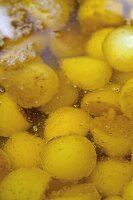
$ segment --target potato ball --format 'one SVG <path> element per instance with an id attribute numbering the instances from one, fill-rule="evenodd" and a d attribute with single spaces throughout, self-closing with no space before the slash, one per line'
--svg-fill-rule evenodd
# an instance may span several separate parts
<path id="1" fill-rule="evenodd" d="M 100 28 L 112 26 L 119 26 L 123 24 L 124 22 L 124 17 L 123 6 L 120 2 L 112 0 L 86 0 L 81 4 L 79 8 L 78 15 L 79 23 L 80 23 L 83 30 L 84 31 L 93 31 Z"/>
<path id="2" fill-rule="evenodd" d="M 81 200 L 100 200 L 101 198 L 94 185 L 95 184 L 90 183 L 88 184 L 81 184 L 73 185 L 69 187 L 65 187 L 58 191 L 53 192 L 50 196 L 50 199 L 57 200 L 57 199 L 64 200 L 66 199 L 70 200 L 68 199 Z"/>
<path id="3" fill-rule="evenodd" d="M 118 196 L 110 196 L 112 197 L 108 197 L 103 200 L 122 200 L 122 197 Z"/>
<path id="4" fill-rule="evenodd" d="M 133 78 L 133 72 L 122 72 L 115 70 L 113 72 L 112 81 L 111 79 L 112 82 L 120 85 L 121 86 L 123 86 L 125 83 L 126 85 L 126 83 L 129 79 Z"/>
<path id="5" fill-rule="evenodd" d="M 28 129 L 30 126 L 30 125 L 24 117 L 22 113 L 21 112 L 20 108 L 18 106 L 7 93 L 1 93 L 0 96 L 0 136 L 10 137 L 10 136 L 16 132 L 24 131 Z"/>
<path id="6" fill-rule="evenodd" d="M 53 30 L 57 30 L 65 26 L 66 23 L 69 19 L 74 9 L 75 5 L 75 0 L 70 0 L 72 1 L 66 0 L 46 0 L 48 1 L 42 0 L 34 0 L 34 2 L 33 2 L 29 0 L 27 2 L 27 9 L 31 16 L 36 17 L 42 21 L 46 27 L 53 29 Z"/>
<path id="7" fill-rule="evenodd" d="M 60 66 L 64 73 L 72 83 L 85 90 L 92 90 L 97 89 L 104 86 L 105 84 L 109 82 L 112 72 L 112 71 L 109 65 L 108 65 L 103 61 L 102 61 L 95 59 L 90 58 L 85 56 L 86 57 L 79 57 L 62 59 Z"/>
<path id="8" fill-rule="evenodd" d="M 11 161 L 12 167 L 15 169 L 25 167 L 38 167 L 39 165 L 40 158 L 40 154 L 43 149 L 45 145 L 45 142 L 40 138 L 33 135 L 31 135 L 26 132 L 21 132 L 23 133 L 18 133 L 13 135 L 6 143 L 4 147 L 4 150 L 7 154 Z"/>
<path id="9" fill-rule="evenodd" d="M 104 87 L 99 89 L 100 90 L 94 90 L 96 91 L 89 92 L 86 94 L 85 95 L 81 101 L 81 109 L 82 109 L 87 112 L 92 116 L 100 116 L 107 112 L 112 108 L 115 109 L 119 114 L 120 112 L 119 103 L 119 93 L 120 89 L 119 85 L 113 84 L 109 84 Z"/>
<path id="10" fill-rule="evenodd" d="M 83 111 L 77 108 L 69 107 L 64 107 L 57 109 L 55 112 L 51 113 L 45 123 L 44 134 L 46 141 L 50 141 L 52 139 L 60 136 L 76 134 L 77 135 L 83 136 L 87 135 L 90 127 L 90 121 L 88 115 Z"/>
<path id="11" fill-rule="evenodd" d="M 90 175 L 96 164 L 96 154 L 95 149 L 91 142 L 86 138 L 81 136 L 73 135 L 69 136 L 65 136 L 55 139 L 51 141 L 46 145 L 42 154 L 41 155 L 42 166 L 44 170 L 50 174 L 54 177 L 58 179 L 69 181 L 74 181 L 84 178 L 82 177 L 87 177 Z"/>
<path id="12" fill-rule="evenodd" d="M 111 114 L 100 117 L 95 118 L 91 120 L 91 132 L 93 136 L 95 143 L 100 146 L 105 153 L 110 156 L 117 157 L 123 157 L 130 154 L 131 152 L 132 147 L 133 143 L 133 125 L 132 120 L 129 119 L 122 115 L 114 115 L 113 117 L 113 113 L 109 113 Z"/>
<path id="13" fill-rule="evenodd" d="M 40 200 L 43 194 L 47 188 L 49 183 L 50 179 L 49 175 L 42 170 L 41 170 L 37 168 L 33 168 L 25 169 L 27 168 L 23 168 L 13 171 L 4 178 L 0 185 L 0 199 L 3 200 Z"/>
<path id="14" fill-rule="evenodd" d="M 0 150 L 0 183 L 4 177 L 11 171 L 11 163 L 9 158 L 7 154 L 1 149 Z"/>
<path id="15" fill-rule="evenodd" d="M 120 195 L 122 192 L 124 187 L 128 182 L 133 174 L 133 166 L 131 162 L 119 160 L 112 159 L 108 159 L 110 160 L 101 161 L 97 163 L 96 167 L 93 172 L 91 176 L 91 180 L 93 181 L 96 186 L 96 187 L 102 196 L 105 197 L 113 195 Z"/>
<path id="16" fill-rule="evenodd" d="M 111 32 L 105 39 L 103 45 L 103 49 L 104 55 L 108 63 L 115 69 L 119 71 L 126 72 L 132 72 L 133 70 L 133 61 L 132 57 L 133 45 L 133 27 L 131 26 L 125 26 L 118 28 Z"/>
<path id="17" fill-rule="evenodd" d="M 86 38 L 81 32 L 79 28 L 79 27 L 74 26 L 62 31 L 55 33 L 57 32 L 52 33 L 50 39 L 50 49 L 54 56 L 58 58 L 61 58 L 70 57 L 84 55 L 85 51 Z"/>
<path id="18" fill-rule="evenodd" d="M 51 100 L 58 90 L 59 85 L 59 81 L 57 76 L 54 70 L 45 64 L 42 60 L 38 59 L 32 60 L 33 61 L 24 64 L 16 69 L 8 70 L 5 69 L 0 77 L 0 81 L 3 86 L 5 87 L 8 92 L 13 98 L 17 104 L 25 108 L 38 107 L 47 103 Z"/>
<path id="19" fill-rule="evenodd" d="M 86 52 L 90 57 L 103 60 L 105 59 L 104 56 L 102 47 L 104 40 L 109 33 L 115 29 L 111 27 L 108 28 L 104 28 L 93 33 L 91 37 L 88 41 L 86 45 Z"/>
<path id="20" fill-rule="evenodd" d="M 121 107 L 121 109 L 126 116 L 132 119 L 133 117 L 133 78 L 131 78 L 131 80 L 130 78 L 122 88 L 121 93 L 120 91 L 119 103 Z"/>
<path id="21" fill-rule="evenodd" d="M 61 70 L 57 70 L 57 74 L 59 78 L 60 84 L 59 89 L 57 93 L 52 99 L 52 100 L 40 108 L 40 109 L 46 113 L 49 113 L 54 111 L 58 108 L 66 106 L 71 106 L 78 101 L 78 96 L 79 96 L 77 88 L 73 87 L 70 82 L 66 77 Z"/>

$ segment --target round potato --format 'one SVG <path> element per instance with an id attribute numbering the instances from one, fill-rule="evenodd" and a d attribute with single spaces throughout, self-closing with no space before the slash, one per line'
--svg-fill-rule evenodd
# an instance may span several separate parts
<path id="1" fill-rule="evenodd" d="M 82 136 L 86 136 L 88 133 L 90 126 L 90 121 L 88 115 L 83 111 L 77 108 L 69 107 L 64 107 L 57 109 L 55 112 L 51 113 L 45 123 L 44 134 L 46 141 L 50 141 L 52 139 L 60 136 L 69 135 L 73 135 L 73 134 Z"/>
<path id="2" fill-rule="evenodd" d="M 44 170 L 50 174 L 51 174 L 51 176 L 61 180 L 72 181 L 80 180 L 84 177 L 88 177 L 90 175 L 96 164 L 96 154 L 95 149 L 91 142 L 86 138 L 81 136 L 73 135 L 69 135 L 71 136 L 65 136 L 55 139 L 51 141 L 45 146 L 44 150 L 41 155 L 42 166 Z"/>
<path id="3" fill-rule="evenodd" d="M 3 180 L 0 185 L 0 199 L 3 200 L 40 200 L 40 199 L 47 188 L 50 180 L 50 176 L 48 174 L 41 170 L 37 168 L 33 168 L 25 169 L 27 168 L 23 168 L 14 171 L 7 175 Z"/>
<path id="4" fill-rule="evenodd" d="M 118 26 L 122 25 L 124 22 L 124 12 L 122 3 L 112 0 L 86 0 L 80 5 L 78 13 L 78 19 L 83 31 L 87 32 L 96 30 L 97 29 L 104 28 L 102 27 Z"/>
<path id="5" fill-rule="evenodd" d="M 114 28 L 110 27 L 108 28 L 104 28 L 93 33 L 91 37 L 88 41 L 86 45 L 86 52 L 90 57 L 103 60 L 105 59 L 103 52 L 102 46 L 104 41 L 106 37 L 110 32 L 114 30 Z"/>
<path id="6" fill-rule="evenodd" d="M 19 107 L 12 99 L 7 93 L 1 93 L 0 96 L 0 136 L 9 137 L 15 133 L 16 132 L 24 131 L 31 127 L 30 126 L 30 125 L 21 112 L 21 109 Z"/>
<path id="7" fill-rule="evenodd" d="M 91 176 L 91 180 L 93 181 L 96 186 L 96 187 L 103 197 L 105 197 L 113 195 L 119 195 L 122 193 L 124 186 L 128 183 L 131 178 L 131 177 L 133 174 L 133 167 L 131 162 L 119 160 L 111 159 L 107 160 L 98 162 L 96 167 Z"/>
<path id="8" fill-rule="evenodd" d="M 132 58 L 133 44 L 133 27 L 131 26 L 125 26 L 118 28 L 111 32 L 105 39 L 103 45 L 103 50 L 105 58 L 110 65 L 115 69 L 119 71 L 126 72 L 132 72 L 133 70 L 133 62 Z"/>
<path id="9" fill-rule="evenodd" d="M 73 84 L 85 90 L 92 90 L 97 89 L 104 86 L 107 82 L 108 83 L 111 77 L 112 73 L 112 71 L 109 65 L 108 65 L 103 61 L 102 61 L 95 59 L 90 58 L 86 56 L 82 57 L 78 57 L 62 59 L 61 64 L 60 62 L 60 67 L 63 71 L 64 73 Z"/>
<path id="10" fill-rule="evenodd" d="M 108 156 L 119 157 L 123 157 L 130 154 L 131 152 L 132 147 L 133 143 L 133 125 L 132 120 L 129 119 L 122 115 L 115 115 L 114 112 L 111 112 L 111 113 L 104 116 L 98 117 L 91 120 L 91 127 L 90 129 L 93 136 L 95 142 Z"/>
<path id="11" fill-rule="evenodd" d="M 15 169 L 24 167 L 28 168 L 29 167 L 38 167 L 39 165 L 40 158 L 40 154 L 43 149 L 45 145 L 45 141 L 44 141 L 40 138 L 33 135 L 28 134 L 28 132 L 21 132 L 23 133 L 18 133 L 13 135 L 6 143 L 4 146 L 4 150 L 7 154 L 11 161 L 12 167 Z"/>
<path id="12" fill-rule="evenodd" d="M 133 78 L 133 72 L 122 72 L 115 70 L 113 72 L 112 80 L 111 81 L 116 84 L 120 84 L 118 85 L 123 86 L 125 83 L 126 85 L 126 83 L 129 79 Z"/>
<path id="13" fill-rule="evenodd" d="M 119 114 L 120 113 L 119 102 L 119 93 L 120 89 L 119 85 L 113 84 L 109 84 L 104 87 L 99 89 L 100 90 L 94 90 L 96 91 L 89 92 L 86 94 L 85 95 L 81 101 L 81 109 L 82 109 L 88 113 L 92 116 L 100 116 L 107 112 L 112 108 L 116 110 Z"/>
<path id="14" fill-rule="evenodd" d="M 34 59 L 30 62 L 24 64 L 16 69 L 8 70 L 4 69 L 2 75 L 0 76 L 0 80 L 2 84 L 6 89 L 9 94 L 10 94 L 17 104 L 25 108 L 27 108 L 38 107 L 47 103 L 51 100 L 56 93 L 57 93 L 59 85 L 59 81 L 57 76 L 54 70 L 48 66 L 41 60 L 37 58 L 38 59 Z"/>

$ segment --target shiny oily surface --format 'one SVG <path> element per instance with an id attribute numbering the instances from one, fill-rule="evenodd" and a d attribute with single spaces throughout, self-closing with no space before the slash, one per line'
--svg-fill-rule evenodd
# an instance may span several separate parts
<path id="1" fill-rule="evenodd" d="M 0 0 L 0 200 L 133 200 L 133 87 L 133 0 L 30 0 Z"/>
<path id="2" fill-rule="evenodd" d="M 132 73 L 133 69 L 132 57 L 133 43 L 133 32 L 132 27 L 130 28 L 129 26 L 125 27 L 127 26 L 119 28 L 118 28 L 110 33 L 106 38 L 103 44 L 103 50 L 105 57 L 105 58 L 110 65 L 119 71 L 129 72 L 131 71 Z"/>

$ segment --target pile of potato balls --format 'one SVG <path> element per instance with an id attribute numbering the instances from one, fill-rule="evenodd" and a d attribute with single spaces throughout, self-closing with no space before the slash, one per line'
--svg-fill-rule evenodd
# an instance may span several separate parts
<path id="1" fill-rule="evenodd" d="M 32 33 L 16 40 L 9 39 L 5 38 L 5 46 L 0 49 L 0 200 L 133 200 L 133 28 L 132 24 L 133 14 L 133 0 L 43 0 L 36 0 L 8 1 L 0 1 L 0 6 L 12 6 L 21 5 L 28 14 L 28 19 L 34 24 L 37 19 L 43 26 L 43 30 L 39 31 L 33 28 Z M 33 51 L 28 49 L 30 43 Z"/>

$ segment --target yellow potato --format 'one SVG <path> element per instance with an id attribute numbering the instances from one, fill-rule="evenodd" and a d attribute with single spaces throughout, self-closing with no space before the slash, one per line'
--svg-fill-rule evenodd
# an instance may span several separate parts
<path id="1" fill-rule="evenodd" d="M 92 183 L 88 183 L 90 184 L 81 184 L 73 185 L 69 187 L 65 187 L 62 189 L 58 191 L 53 192 L 50 196 L 50 200 L 59 200 L 57 199 L 62 200 L 93 200 L 91 199 L 95 200 L 99 200 L 101 199 L 100 196 L 95 187 Z"/>
<path id="2" fill-rule="evenodd" d="M 81 109 L 82 109 L 88 113 L 92 116 L 100 116 L 107 112 L 108 111 L 112 108 L 119 112 L 120 112 L 119 103 L 119 92 L 120 88 L 119 85 L 113 84 L 109 84 L 104 87 L 99 89 L 100 90 L 94 90 L 96 91 L 89 92 L 86 94 L 85 95 L 81 101 Z"/>
<path id="3" fill-rule="evenodd" d="M 4 178 L 0 185 L 0 199 L 3 200 L 40 200 L 43 194 L 46 190 L 48 186 L 50 179 L 49 175 L 43 171 L 37 168 L 31 168 L 27 169 L 25 168 L 21 168 L 23 169 L 19 169 L 12 172 Z"/>
<path id="4" fill-rule="evenodd" d="M 40 109 L 46 113 L 49 113 L 54 111 L 58 108 L 66 106 L 71 106 L 75 103 L 77 102 L 79 94 L 78 95 L 78 91 L 77 88 L 73 87 L 70 82 L 65 76 L 61 70 L 58 70 L 57 72 L 58 78 L 59 76 L 60 85 L 59 89 L 57 93 L 50 102 L 49 102 L 40 108 Z"/>
<path id="5" fill-rule="evenodd" d="M 126 72 L 132 72 L 133 70 L 133 62 L 132 58 L 133 44 L 133 27 L 131 26 L 125 26 L 118 28 L 113 31 L 109 34 L 108 35 L 104 41 L 103 46 L 103 50 L 105 58 L 110 65 L 115 69 L 119 71 Z"/>
<path id="6" fill-rule="evenodd" d="M 66 23 L 69 19 L 74 8 L 75 4 L 75 0 L 70 0 L 72 1 L 66 0 L 50 0 L 44 1 L 46 0 L 40 0 L 42 1 L 37 0 L 31 1 L 29 0 L 25 3 L 27 3 L 27 9 L 31 16 L 36 17 L 42 21 L 46 27 L 50 28 L 54 30 L 57 30 L 65 26 Z"/>
<path id="7" fill-rule="evenodd" d="M 91 37 L 88 41 L 86 45 L 86 52 L 90 57 L 99 59 L 103 60 L 105 59 L 104 56 L 102 47 L 104 40 L 109 33 L 115 29 L 111 27 L 107 28 L 104 28 L 93 33 Z"/>
<path id="8" fill-rule="evenodd" d="M 133 180 L 131 180 L 124 189 L 123 192 L 123 199 L 126 200 L 133 200 Z"/>
<path id="9" fill-rule="evenodd" d="M 17 104 L 25 108 L 38 107 L 47 103 L 51 100 L 58 90 L 59 85 L 59 81 L 57 76 L 53 69 L 51 68 L 47 65 L 41 60 L 37 58 L 37 59 L 31 61 L 19 67 L 19 66 L 15 69 L 5 70 L 7 69 L 3 67 L 4 69 L 2 74 L 0 77 L 0 81 L 13 98 Z"/>
<path id="10" fill-rule="evenodd" d="M 0 150 L 0 183 L 4 177 L 11 171 L 11 163 L 7 154 L 1 149 Z"/>
<path id="11" fill-rule="evenodd" d="M 109 82 L 112 72 L 112 71 L 109 65 L 108 65 L 103 61 L 102 61 L 95 59 L 90 58 L 86 56 L 84 57 L 78 57 L 62 59 L 60 66 L 64 73 L 72 83 L 85 90 L 92 90 L 97 89 L 104 86 L 105 84 Z"/>
<path id="12" fill-rule="evenodd" d="M 92 119 L 91 124 L 91 132 L 93 136 L 95 143 L 101 147 L 107 155 L 115 157 L 123 157 L 130 154 L 133 144 L 133 125 L 132 120 L 131 120 L 127 118 L 122 115 L 117 115 L 113 116 L 113 112 L 112 114 L 111 112 L 109 116 L 105 116 L 94 118 L 96 119 Z"/>
<path id="13" fill-rule="evenodd" d="M 10 137 L 12 135 L 16 132 L 24 131 L 28 129 L 30 126 L 30 125 L 24 117 L 20 109 L 17 105 L 7 93 L 1 93 L 0 96 L 0 136 Z"/>
<path id="14" fill-rule="evenodd" d="M 54 177 L 58 179 L 69 181 L 74 181 L 82 179 L 83 177 L 87 177 L 90 175 L 96 164 L 96 154 L 94 146 L 92 144 L 87 138 L 80 136 L 74 135 L 70 135 L 72 136 L 65 136 L 55 139 L 51 141 L 45 146 L 44 150 L 41 155 L 42 166 L 45 171 L 49 173 L 53 177 Z"/>
<path id="15" fill-rule="evenodd" d="M 112 81 L 111 79 L 112 82 L 120 85 L 121 86 L 123 86 L 125 83 L 126 85 L 126 83 L 129 79 L 133 78 L 133 72 L 122 72 L 114 70 L 113 72 Z"/>
<path id="16" fill-rule="evenodd" d="M 33 135 L 28 134 L 28 132 L 21 132 L 23 133 L 18 133 L 13 135 L 6 143 L 4 147 L 4 150 L 7 154 L 11 161 L 12 167 L 15 169 L 25 167 L 38 167 L 39 165 L 40 158 L 40 154 L 43 149 L 45 145 L 45 142 L 40 138 Z"/>
<path id="17" fill-rule="evenodd" d="M 64 107 L 57 109 L 55 112 L 51 113 L 45 123 L 44 134 L 46 141 L 50 141 L 50 140 L 60 136 L 69 135 L 73 135 L 73 134 L 82 136 L 86 136 L 87 135 L 90 128 L 90 121 L 88 115 L 83 111 L 77 108 L 69 107 Z"/>
<path id="18" fill-rule="evenodd" d="M 79 23 L 80 23 L 83 30 L 84 31 L 93 31 L 100 28 L 112 26 L 118 26 L 123 24 L 124 22 L 124 16 L 123 7 L 122 3 L 114 1 L 115 0 L 86 0 L 81 4 L 79 8 L 78 15 Z"/>
<path id="19" fill-rule="evenodd" d="M 121 107 L 121 109 L 126 116 L 132 119 L 133 117 L 133 77 L 131 80 L 130 78 L 122 88 L 121 93 L 120 91 L 119 103 Z"/>
<path id="20" fill-rule="evenodd" d="M 131 178 L 131 177 L 133 174 L 133 166 L 131 162 L 119 160 L 111 159 L 107 160 L 98 162 L 96 167 L 91 176 L 91 180 L 93 181 L 96 186 L 96 187 L 102 196 L 105 197 L 113 195 L 119 195 L 122 193 L 123 189 L 127 183 L 128 183 Z"/>
<path id="21" fill-rule="evenodd" d="M 103 200 L 122 200 L 122 197 L 118 196 L 110 196 L 112 197 L 108 197 Z"/>
<path id="22" fill-rule="evenodd" d="M 85 51 L 86 38 L 81 32 L 79 28 L 80 27 L 73 26 L 75 27 L 70 27 L 70 28 L 63 31 L 58 32 L 56 33 L 52 33 L 50 39 L 50 49 L 53 55 L 58 58 L 72 57 L 82 55 L 84 55 Z"/>

